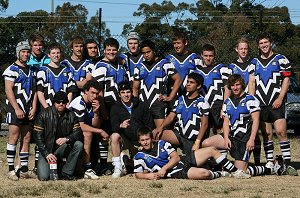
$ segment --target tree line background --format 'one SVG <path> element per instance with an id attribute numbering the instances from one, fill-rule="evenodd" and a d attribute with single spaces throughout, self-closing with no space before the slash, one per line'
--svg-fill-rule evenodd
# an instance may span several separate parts
<path id="1" fill-rule="evenodd" d="M 129 23 L 123 25 L 123 32 L 119 35 L 111 35 L 110 30 L 107 28 L 104 20 L 99 26 L 99 17 L 97 12 L 93 17 L 88 17 L 88 11 L 82 4 L 74 5 L 68 2 L 61 6 L 57 6 L 54 13 L 49 13 L 43 10 L 39 10 L 32 12 L 22 12 L 14 17 L 0 17 L 0 56 L 1 74 L 8 65 L 15 61 L 15 48 L 17 43 L 22 40 L 26 40 L 31 33 L 38 32 L 45 36 L 46 46 L 53 42 L 59 43 L 64 49 L 64 57 L 70 53 L 66 47 L 73 36 L 79 35 L 87 39 L 94 39 L 98 41 L 102 50 L 102 41 L 110 36 L 117 38 L 121 45 L 120 53 L 126 51 L 126 34 L 131 31 L 135 31 L 139 33 L 142 39 L 152 39 L 157 45 L 158 51 L 161 56 L 172 52 L 172 36 L 175 31 L 185 32 L 189 39 L 189 47 L 191 51 L 199 52 L 202 45 L 206 43 L 213 44 L 217 50 L 217 62 L 229 63 L 236 59 L 236 54 L 234 49 L 237 39 L 244 35 L 250 40 L 251 56 L 257 56 L 258 51 L 255 39 L 260 32 L 266 32 L 270 33 L 273 39 L 273 45 L 275 52 L 283 54 L 289 59 L 294 67 L 294 72 L 298 78 L 300 66 L 300 25 L 294 25 L 291 21 L 289 11 L 287 7 L 279 7 L 267 8 L 253 0 L 232 0 L 230 6 L 225 6 L 222 1 L 208 0 L 200 0 L 195 3 L 189 4 L 183 2 L 175 5 L 170 1 L 164 1 L 160 4 L 155 3 L 151 4 L 142 3 L 133 14 L 133 16 L 143 18 L 143 22 L 138 24 Z M 0 12 L 3 12 L 9 5 L 8 1 L 0 1 Z M 0 85 L 2 90 L 4 89 L 3 78 L 1 78 Z M 1 91 L 1 101 L 4 101 L 4 91 Z"/>

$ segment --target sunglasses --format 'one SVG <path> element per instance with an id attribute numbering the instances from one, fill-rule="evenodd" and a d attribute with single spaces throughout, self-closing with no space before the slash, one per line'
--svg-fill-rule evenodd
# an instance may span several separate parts
<path id="1" fill-rule="evenodd" d="M 59 104 L 63 103 L 61 104 L 67 104 L 69 102 L 64 100 L 58 100 L 60 101 L 56 101 L 55 103 Z"/>

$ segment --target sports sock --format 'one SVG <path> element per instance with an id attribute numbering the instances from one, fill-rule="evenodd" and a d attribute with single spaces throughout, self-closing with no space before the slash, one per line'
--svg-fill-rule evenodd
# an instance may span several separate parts
<path id="1" fill-rule="evenodd" d="M 9 171 L 11 171 L 15 169 L 14 167 L 14 163 L 16 152 L 16 145 L 11 144 L 7 143 L 7 160 L 9 168 Z"/>
<path id="2" fill-rule="evenodd" d="M 28 169 L 28 165 L 29 153 L 27 152 L 20 152 L 19 154 L 21 167 L 27 167 L 27 171 Z M 21 169 L 24 170 L 26 170 L 26 168 Z"/>
<path id="3" fill-rule="evenodd" d="M 271 173 L 271 169 L 269 168 L 264 167 L 266 166 L 248 166 L 247 170 L 248 172 L 251 176 L 255 176 L 269 174 Z"/>
<path id="4" fill-rule="evenodd" d="M 218 165 L 220 165 L 226 170 L 230 172 L 235 172 L 237 169 L 231 161 L 230 162 L 227 158 L 226 159 L 224 155 L 219 156 L 216 160 L 215 160 Z"/>
<path id="5" fill-rule="evenodd" d="M 280 141 L 279 144 L 280 142 L 280 147 L 282 154 L 282 156 L 286 164 L 289 165 L 291 160 L 290 142 L 289 140 L 285 141 Z"/>
<path id="6" fill-rule="evenodd" d="M 274 150 L 274 146 L 273 141 L 267 141 L 269 142 L 264 142 L 264 148 L 267 162 L 268 161 L 272 161 L 274 157 L 273 154 Z"/>
<path id="7" fill-rule="evenodd" d="M 212 177 L 212 179 L 215 179 L 221 177 L 221 173 L 219 172 L 214 172 L 210 170 L 209 171 Z"/>
<path id="8" fill-rule="evenodd" d="M 255 139 L 255 143 L 253 152 L 254 162 L 257 166 L 258 165 L 260 164 L 260 160 L 261 154 L 260 156 L 261 152 L 261 142 L 258 136 L 258 134 Z"/>

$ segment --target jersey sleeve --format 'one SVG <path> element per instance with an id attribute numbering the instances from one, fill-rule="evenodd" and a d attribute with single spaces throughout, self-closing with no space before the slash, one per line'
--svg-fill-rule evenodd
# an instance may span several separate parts
<path id="1" fill-rule="evenodd" d="M 168 76 L 172 76 L 177 73 L 177 69 L 176 71 L 174 64 L 170 62 L 166 63 L 163 65 L 163 67 L 165 71 Z"/>
<path id="2" fill-rule="evenodd" d="M 227 65 L 222 65 L 222 67 L 220 69 L 221 76 L 223 83 L 224 87 L 227 83 L 228 79 L 231 74 L 231 71 Z"/>
<path id="3" fill-rule="evenodd" d="M 254 96 L 250 95 L 248 97 L 247 104 L 246 102 L 247 106 L 248 110 L 249 108 L 250 113 L 257 112 L 255 111 L 260 111 L 260 104 L 259 100 Z"/>
<path id="4" fill-rule="evenodd" d="M 143 173 L 146 166 L 146 165 L 143 159 L 143 154 L 142 152 L 138 152 L 134 158 L 134 173 Z"/>
<path id="5" fill-rule="evenodd" d="M 289 61 L 285 56 L 281 55 L 280 59 L 278 60 L 280 67 L 280 72 L 282 77 L 290 77 L 292 74 L 292 67 Z"/>
<path id="6" fill-rule="evenodd" d="M 67 89 L 67 93 L 73 92 L 77 92 L 77 88 L 76 83 L 73 77 L 73 75 L 71 71 L 71 70 L 68 69 L 68 80 Z"/>
<path id="7" fill-rule="evenodd" d="M 39 70 L 37 73 L 37 91 L 39 91 L 44 92 L 46 81 L 46 71 L 44 70 Z"/>
<path id="8" fill-rule="evenodd" d="M 16 68 L 15 69 L 11 66 L 7 68 L 6 68 L 4 72 L 3 73 L 4 80 L 15 82 L 15 81 L 19 76 L 19 74 Z"/>
<path id="9" fill-rule="evenodd" d="M 171 111 L 176 114 L 176 109 L 179 103 L 179 102 L 178 98 L 174 103 L 173 107 L 172 105 L 172 110 Z"/>
<path id="10" fill-rule="evenodd" d="M 226 99 L 223 104 L 222 109 L 222 115 L 228 118 L 229 118 L 229 117 L 227 113 L 227 105 L 229 101 L 229 99 Z"/>
<path id="11" fill-rule="evenodd" d="M 199 115 L 202 116 L 209 116 L 210 105 L 209 105 L 208 101 L 204 99 L 203 101 L 198 103 Z"/>
<path id="12" fill-rule="evenodd" d="M 105 82 L 106 75 L 107 69 L 100 61 L 95 67 L 96 68 L 92 71 L 92 75 L 95 79 L 97 81 L 100 83 L 101 82 Z"/>
<path id="13" fill-rule="evenodd" d="M 142 67 L 140 64 L 138 67 L 137 65 L 134 69 L 134 78 L 133 76 L 134 80 L 135 80 L 139 81 L 140 79 L 140 68 Z"/>
<path id="14" fill-rule="evenodd" d="M 74 99 L 70 104 L 70 107 L 69 107 L 74 113 L 78 119 L 79 122 L 83 122 L 85 121 L 85 117 L 86 113 L 85 106 L 82 104 L 81 104 L 79 100 L 76 99 L 78 98 Z"/>
<path id="15" fill-rule="evenodd" d="M 176 150 L 175 149 L 169 142 L 166 142 L 161 140 L 159 141 L 163 141 L 162 142 L 164 150 L 166 150 L 168 154 L 169 155 Z"/>
<path id="16" fill-rule="evenodd" d="M 256 63 L 255 64 L 255 59 L 252 59 L 248 68 L 248 71 L 249 75 L 253 75 L 255 71 L 255 67 Z"/>

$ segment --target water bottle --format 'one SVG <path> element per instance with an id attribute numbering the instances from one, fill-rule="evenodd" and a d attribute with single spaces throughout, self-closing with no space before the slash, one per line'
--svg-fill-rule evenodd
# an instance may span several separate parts
<path id="1" fill-rule="evenodd" d="M 58 180 L 57 165 L 57 163 L 55 162 L 49 162 L 50 168 L 50 180 L 54 180 L 52 181 Z"/>

